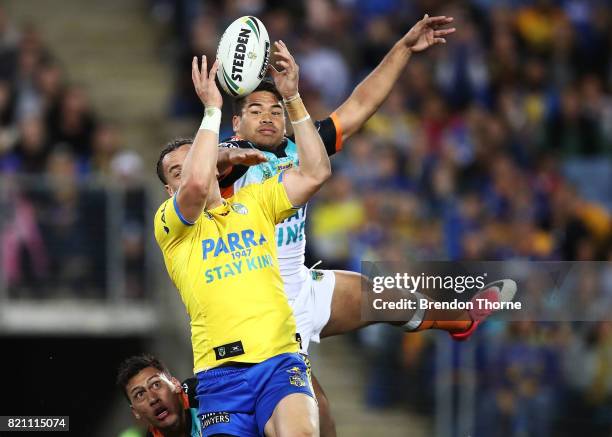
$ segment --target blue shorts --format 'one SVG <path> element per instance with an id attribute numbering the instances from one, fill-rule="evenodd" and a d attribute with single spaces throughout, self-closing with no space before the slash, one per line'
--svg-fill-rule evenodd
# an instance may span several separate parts
<path id="1" fill-rule="evenodd" d="M 277 404 L 288 395 L 301 392 L 314 398 L 310 376 L 310 370 L 307 358 L 297 353 L 286 353 L 274 357 L 260 363 L 220 367 L 198 373 L 197 398 L 199 402 L 199 415 L 201 420 L 203 437 L 219 434 L 227 434 L 241 437 L 264 436 L 264 427 L 270 418 Z"/>

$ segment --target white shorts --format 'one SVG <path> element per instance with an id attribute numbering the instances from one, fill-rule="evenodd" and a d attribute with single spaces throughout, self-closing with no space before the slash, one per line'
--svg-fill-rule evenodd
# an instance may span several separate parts
<path id="1" fill-rule="evenodd" d="M 301 339 L 301 352 L 307 354 L 308 348 L 310 341 L 320 342 L 320 333 L 329 321 L 331 313 L 332 298 L 335 285 L 335 275 L 333 271 L 329 270 L 310 270 L 304 266 L 307 274 L 302 277 L 306 277 L 300 284 L 299 291 L 294 299 L 289 298 L 289 303 L 293 310 L 296 321 L 297 331 Z M 291 284 L 291 288 L 293 288 L 298 284 Z"/>

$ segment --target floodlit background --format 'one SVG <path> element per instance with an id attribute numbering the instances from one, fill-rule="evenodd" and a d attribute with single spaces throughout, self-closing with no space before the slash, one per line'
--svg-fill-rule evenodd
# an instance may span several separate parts
<path id="1" fill-rule="evenodd" d="M 0 414 L 71 415 L 72 435 L 114 436 L 133 425 L 128 407 L 114 386 L 116 366 L 127 355 L 147 351 L 156 353 L 180 379 L 189 376 L 192 361 L 187 320 L 178 296 L 169 282 L 152 235 L 152 214 L 165 196 L 153 170 L 157 155 L 166 140 L 195 133 L 203 110 L 190 85 L 190 61 L 193 55 L 214 56 L 223 29 L 239 15 L 256 15 L 264 22 L 272 39 L 284 40 L 300 64 L 300 91 L 312 115 L 326 118 L 422 15 L 454 15 L 457 32 L 444 45 L 413 56 L 389 99 L 333 160 L 334 176 L 309 207 L 308 263 L 324 260 L 323 268 L 359 269 L 361 260 L 502 260 L 507 259 L 612 261 L 612 5 L 605 0 L 409 1 L 396 0 L 228 1 L 168 0 L 10 0 L 0 3 L 0 367 L 4 371 Z M 383 324 L 313 347 L 314 371 L 329 395 L 340 436 L 610 436 L 612 432 L 612 323 L 486 323 L 469 343 L 457 344 L 441 333 L 406 335 Z M 601 281 L 588 285 L 612 300 L 612 269 Z M 580 304 L 598 306 L 586 289 Z M 226 115 L 222 134 L 231 135 L 230 117 Z"/>

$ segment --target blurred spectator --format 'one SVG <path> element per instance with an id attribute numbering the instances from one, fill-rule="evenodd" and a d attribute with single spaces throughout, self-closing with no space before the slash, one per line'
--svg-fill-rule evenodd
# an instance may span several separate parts
<path id="1" fill-rule="evenodd" d="M 53 143 L 65 142 L 78 159 L 83 160 L 87 159 L 91 156 L 93 135 L 96 128 L 96 119 L 90 106 L 88 98 L 83 88 L 79 86 L 71 86 L 66 89 L 63 94 L 60 101 L 59 107 L 49 113 L 47 121 L 50 131 L 50 138 Z"/>

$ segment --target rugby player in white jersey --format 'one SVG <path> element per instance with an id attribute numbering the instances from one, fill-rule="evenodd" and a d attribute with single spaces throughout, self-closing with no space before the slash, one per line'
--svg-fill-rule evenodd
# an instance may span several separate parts
<path id="1" fill-rule="evenodd" d="M 347 271 L 313 270 L 305 266 L 305 225 L 307 205 L 295 215 L 276 226 L 276 235 L 279 267 L 289 302 L 293 308 L 303 353 L 307 353 L 310 341 L 318 342 L 321 338 L 345 333 L 367 326 L 369 322 L 361 320 L 361 274 Z M 254 92 L 235 101 L 233 124 L 235 136 L 220 145 L 228 150 L 219 154 L 218 169 L 221 175 L 220 186 L 225 198 L 247 185 L 261 182 L 287 168 L 297 165 L 297 148 L 292 138 L 285 136 L 285 121 L 282 97 L 270 82 L 263 82 Z M 426 16 L 397 42 L 381 62 L 355 89 L 346 101 L 326 119 L 315 122 L 329 155 L 340 151 L 344 141 L 359 130 L 387 98 L 411 56 L 432 46 L 446 42 L 444 37 L 455 32 L 454 28 L 445 27 L 453 21 L 453 17 L 430 17 Z M 434 311 L 416 312 L 414 319 L 401 323 L 408 332 L 434 328 L 448 330 L 455 339 L 466 339 L 479 324 L 467 312 L 457 317 Z M 326 397 L 315 377 L 313 383 L 319 404 L 320 430 L 323 437 L 336 436 L 335 427 Z M 501 292 L 500 287 L 487 290 L 488 297 L 494 300 L 503 300 L 494 295 Z M 162 163 L 158 162 L 158 173 L 162 182 L 166 183 Z M 191 142 L 187 140 L 177 140 L 177 146 Z M 276 66 L 286 68 L 281 61 Z"/>

